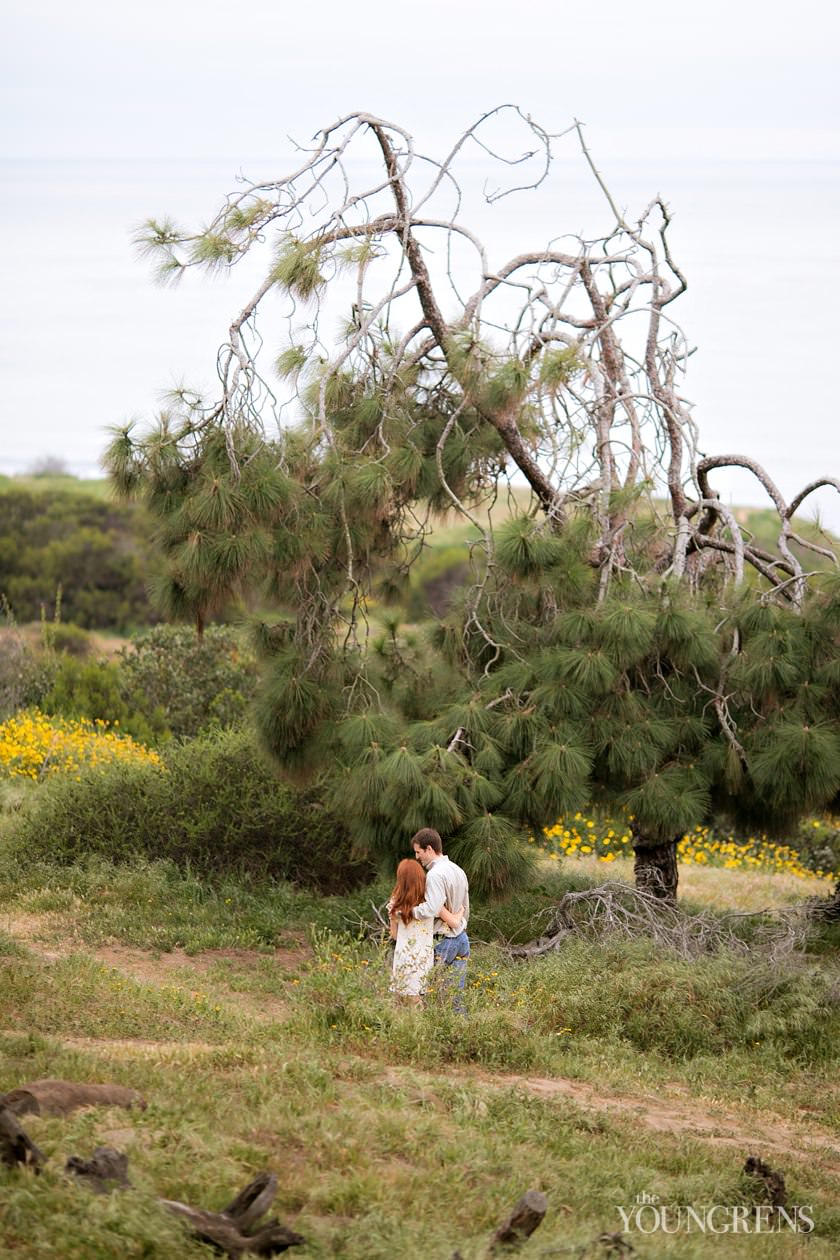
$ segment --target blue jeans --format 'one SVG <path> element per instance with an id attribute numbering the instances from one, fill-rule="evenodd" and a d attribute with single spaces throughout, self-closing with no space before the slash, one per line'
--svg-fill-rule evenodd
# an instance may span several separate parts
<path id="1" fill-rule="evenodd" d="M 443 986 L 451 992 L 453 1010 L 459 1014 L 466 1014 L 466 1007 L 463 994 L 466 986 L 467 967 L 470 954 L 470 943 L 467 933 L 463 931 L 454 937 L 440 936 L 436 938 L 434 949 L 436 963 L 446 968 L 445 977 Z"/>

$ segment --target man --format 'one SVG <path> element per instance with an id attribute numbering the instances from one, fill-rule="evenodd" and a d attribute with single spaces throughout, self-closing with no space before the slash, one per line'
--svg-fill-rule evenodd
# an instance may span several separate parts
<path id="1" fill-rule="evenodd" d="M 449 969 L 446 981 L 453 991 L 453 1009 L 460 1014 L 466 1014 L 463 993 L 466 983 L 467 963 L 470 953 L 470 945 L 466 930 L 469 917 L 469 892 L 467 876 L 463 870 L 443 854 L 441 837 L 435 829 L 424 827 L 413 836 L 411 842 L 415 857 L 427 871 L 425 900 L 415 907 L 413 913 L 416 918 L 433 918 L 433 929 L 436 939 L 434 950 L 436 962 Z M 442 907 L 454 913 L 463 909 L 463 916 L 458 928 L 450 928 L 437 916 Z"/>

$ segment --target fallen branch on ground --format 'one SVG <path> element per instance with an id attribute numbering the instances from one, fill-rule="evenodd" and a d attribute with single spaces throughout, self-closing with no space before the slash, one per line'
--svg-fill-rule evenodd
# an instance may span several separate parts
<path id="1" fill-rule="evenodd" d="M 791 955 L 805 944 L 811 916 L 803 906 L 754 912 L 755 917 L 764 917 L 767 921 L 757 932 L 752 944 L 735 934 L 726 920 L 753 916 L 735 914 L 719 916 L 706 912 L 690 914 L 646 891 L 617 881 L 612 881 L 591 889 L 567 892 L 549 912 L 546 929 L 540 936 L 525 944 L 509 947 L 511 958 L 531 959 L 560 948 L 566 939 L 575 937 L 599 941 L 611 936 L 627 939 L 645 938 L 686 960 L 723 949 L 745 956 L 757 950 L 764 959 L 775 963 Z"/>
<path id="2" fill-rule="evenodd" d="M 128 1156 L 109 1147 L 97 1147 L 89 1161 L 77 1156 L 70 1156 L 65 1165 L 65 1171 L 82 1179 L 95 1193 L 106 1193 L 116 1188 L 132 1188 L 127 1175 Z"/>
<path id="3" fill-rule="evenodd" d="M 748 1156 L 744 1166 L 744 1171 L 747 1175 L 760 1179 L 763 1184 L 770 1205 L 775 1208 L 784 1208 L 787 1203 L 787 1194 L 784 1175 L 777 1171 L 772 1170 L 766 1163 L 756 1156 Z"/>

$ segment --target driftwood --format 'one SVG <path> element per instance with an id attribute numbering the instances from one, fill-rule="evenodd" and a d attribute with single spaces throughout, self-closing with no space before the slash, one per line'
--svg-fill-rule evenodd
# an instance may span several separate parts
<path id="1" fill-rule="evenodd" d="M 256 1232 L 250 1232 L 255 1223 L 267 1212 L 276 1195 L 277 1177 L 266 1172 L 254 1179 L 219 1213 L 208 1211 L 175 1201 L 159 1199 L 160 1204 L 183 1219 L 198 1238 L 212 1245 L 234 1259 L 247 1254 L 265 1257 L 274 1256 L 304 1242 L 304 1238 L 275 1219 L 265 1222 Z M 128 1156 L 112 1148 L 98 1146 L 89 1160 L 73 1155 L 66 1161 L 65 1170 L 99 1193 L 132 1187 L 128 1175 Z M 29 1138 L 11 1108 L 0 1105 L 0 1161 L 11 1167 L 28 1165 L 39 1171 L 46 1158 Z M 17 1098 L 18 1105 L 29 1106 L 29 1098 Z M 40 1082 L 39 1084 L 68 1084 L 61 1082 Z M 28 1091 L 12 1091 L 23 1096 Z"/>
<path id="2" fill-rule="evenodd" d="M 493 1255 L 519 1247 L 532 1235 L 542 1222 L 547 1210 L 547 1200 L 543 1193 L 533 1189 L 526 1192 L 513 1209 L 510 1215 L 496 1230 L 490 1243 L 489 1252 Z"/>
<path id="3" fill-rule="evenodd" d="M 115 1188 L 132 1188 L 127 1175 L 128 1156 L 109 1147 L 96 1147 L 91 1159 L 86 1161 L 77 1156 L 70 1156 L 65 1165 L 65 1171 L 79 1177 L 97 1193 L 106 1193 Z"/>
<path id="4" fill-rule="evenodd" d="M 832 894 L 828 897 L 812 899 L 805 903 L 809 913 L 815 920 L 828 923 L 837 921 L 840 917 L 840 883 L 838 881 Z"/>
<path id="5" fill-rule="evenodd" d="M 0 1161 L 11 1168 L 20 1165 L 34 1167 L 36 1173 L 40 1171 L 40 1165 L 45 1162 L 45 1157 L 24 1131 L 15 1114 L 8 1107 L 0 1106 Z"/>
<path id="6" fill-rule="evenodd" d="M 37 1114 L 62 1115 L 79 1108 L 91 1106 L 113 1106 L 146 1108 L 146 1102 L 138 1091 L 118 1084 L 101 1084 L 49 1079 L 44 1079 L 15 1088 L 0 1097 L 0 1106 L 5 1106 L 16 1115 Z"/>
<path id="7" fill-rule="evenodd" d="M 196 1237 L 225 1253 L 234 1260 L 246 1254 L 267 1257 L 275 1256 L 305 1241 L 303 1237 L 288 1228 L 274 1217 L 254 1232 L 249 1231 L 271 1206 L 277 1191 L 277 1179 L 274 1174 L 262 1173 L 245 1187 L 221 1213 L 200 1209 L 177 1201 L 158 1199 L 160 1204 L 181 1218 Z M 111 1148 L 99 1147 L 88 1161 L 74 1155 L 66 1162 L 65 1171 L 72 1173 L 98 1193 L 132 1187 L 128 1177 L 128 1156 Z"/>
<path id="8" fill-rule="evenodd" d="M 774 1208 L 784 1208 L 787 1203 L 787 1194 L 784 1175 L 780 1172 L 772 1170 L 764 1161 L 757 1157 L 749 1156 L 744 1164 L 744 1172 L 749 1175 L 760 1179 L 764 1184 L 769 1202 Z"/>
<path id="9" fill-rule="evenodd" d="M 277 1179 L 274 1174 L 262 1173 L 240 1192 L 229 1206 L 218 1213 L 195 1208 L 176 1201 L 158 1200 L 167 1208 L 182 1218 L 198 1238 L 215 1246 L 234 1259 L 248 1253 L 268 1257 L 280 1254 L 289 1248 L 304 1243 L 304 1238 L 275 1219 L 270 1220 L 254 1233 L 246 1233 L 269 1208 L 276 1194 Z"/>

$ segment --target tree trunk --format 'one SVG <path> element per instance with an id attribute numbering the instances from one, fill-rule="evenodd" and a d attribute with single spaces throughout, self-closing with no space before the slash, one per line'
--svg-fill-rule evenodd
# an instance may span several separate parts
<path id="1" fill-rule="evenodd" d="M 678 870 L 676 853 L 677 837 L 669 841 L 664 841 L 645 836 L 635 822 L 631 824 L 634 847 L 634 870 L 636 887 L 640 890 L 666 901 L 673 903 L 677 901 Z"/>

